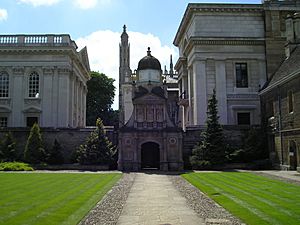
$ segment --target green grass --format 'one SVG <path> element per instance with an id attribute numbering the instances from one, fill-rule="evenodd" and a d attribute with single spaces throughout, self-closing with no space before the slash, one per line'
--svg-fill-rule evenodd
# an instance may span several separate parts
<path id="1" fill-rule="evenodd" d="M 0 171 L 33 171 L 33 168 L 28 164 L 20 162 L 2 162 L 4 163 L 0 163 Z"/>
<path id="2" fill-rule="evenodd" d="M 88 212 L 105 194 L 115 183 L 121 176 L 121 174 L 107 174 L 51 173 L 2 173 L 0 175 L 0 225 L 39 225 L 77 224 Z"/>
<path id="3" fill-rule="evenodd" d="M 239 172 L 217 172 L 213 173 L 190 173 L 182 175 L 185 179 L 195 186 L 236 216 L 249 225 L 263 225 L 267 224 L 278 225 L 296 225 L 300 224 L 300 186 L 291 184 L 249 173 Z"/>

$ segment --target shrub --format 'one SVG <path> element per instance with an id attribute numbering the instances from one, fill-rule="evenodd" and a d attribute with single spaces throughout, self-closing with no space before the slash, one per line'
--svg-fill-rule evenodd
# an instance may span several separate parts
<path id="1" fill-rule="evenodd" d="M 42 138 L 38 124 L 35 123 L 32 127 L 25 147 L 24 156 L 25 161 L 31 163 L 37 164 L 46 161 L 46 155 L 42 142 Z"/>
<path id="2" fill-rule="evenodd" d="M 64 159 L 63 155 L 61 151 L 62 149 L 60 144 L 57 140 L 56 138 L 54 142 L 54 143 L 48 154 L 47 162 L 52 165 L 58 164 L 62 164 L 64 163 Z"/>
<path id="3" fill-rule="evenodd" d="M 33 168 L 28 164 L 20 162 L 2 162 L 4 163 L 0 163 L 0 171 L 33 171 Z"/>
<path id="4" fill-rule="evenodd" d="M 230 153 L 229 157 L 232 162 L 252 162 L 256 160 L 259 160 L 268 158 L 268 154 L 266 138 L 265 132 L 261 129 L 253 127 L 247 132 L 246 132 L 243 138 L 243 144 L 241 148 L 237 149 L 231 153 Z"/>
<path id="5" fill-rule="evenodd" d="M 15 161 L 17 157 L 16 154 L 16 148 L 15 150 L 16 143 L 11 132 L 9 132 L 4 135 L 4 138 L 0 145 L 0 152 L 1 150 L 0 157 L 1 157 L 0 160 L 7 162 L 7 161 L 10 162 Z"/>
<path id="6" fill-rule="evenodd" d="M 212 165 L 210 161 L 202 160 L 200 160 L 196 158 L 193 156 L 191 156 L 190 161 L 193 166 L 192 168 L 195 169 L 203 170 L 204 169 L 211 169 L 212 167 Z"/>
<path id="7" fill-rule="evenodd" d="M 114 160 L 114 157 L 116 153 L 116 150 L 112 143 L 110 142 L 106 136 L 103 125 L 102 120 L 98 118 L 96 122 L 96 128 L 89 136 L 84 144 L 80 146 L 76 153 L 77 159 L 77 161 L 81 164 L 101 164 L 112 165 Z"/>

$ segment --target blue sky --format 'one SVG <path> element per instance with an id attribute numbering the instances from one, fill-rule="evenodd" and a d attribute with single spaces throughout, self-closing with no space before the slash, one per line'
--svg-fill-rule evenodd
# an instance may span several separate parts
<path id="1" fill-rule="evenodd" d="M 152 50 L 152 54 L 158 58 L 163 65 L 168 65 L 170 54 L 172 54 L 175 62 L 178 56 L 177 49 L 172 43 L 187 5 L 191 1 L 185 0 L 0 0 L 0 28 L 1 34 L 25 34 L 68 33 L 76 42 L 80 48 L 87 46 L 92 70 L 103 72 L 109 76 L 117 79 L 118 75 L 118 50 L 119 38 L 122 31 L 122 27 L 125 23 L 128 28 L 129 40 L 131 44 L 131 69 L 136 69 L 138 60 L 146 54 L 147 47 L 150 46 Z M 261 0 L 235 0 L 231 1 L 195 1 L 203 3 L 239 3 L 260 4 Z M 118 86 L 117 81 L 114 85 Z M 116 102 L 113 107 L 116 108 Z"/>

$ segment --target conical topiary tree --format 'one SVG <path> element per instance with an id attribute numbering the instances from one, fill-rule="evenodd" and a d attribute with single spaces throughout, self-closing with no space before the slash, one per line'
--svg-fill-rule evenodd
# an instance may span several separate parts
<path id="1" fill-rule="evenodd" d="M 223 131 L 221 126 L 218 121 L 219 117 L 218 115 L 217 104 L 216 93 L 214 89 L 212 97 L 208 100 L 207 115 L 206 125 L 206 129 L 202 132 L 201 137 L 202 140 L 194 147 L 192 155 L 190 159 L 191 163 L 194 166 L 192 167 L 213 165 L 222 164 L 225 162 L 225 155 L 226 145 L 224 140 Z"/>
<path id="2" fill-rule="evenodd" d="M 35 163 L 33 164 L 44 162 L 46 161 L 46 156 L 45 151 L 43 147 L 42 138 L 38 124 L 35 123 L 32 127 L 25 147 L 24 156 L 25 161 L 29 163 Z"/>
<path id="3" fill-rule="evenodd" d="M 80 146 L 77 152 L 77 160 L 82 164 L 102 164 L 111 165 L 114 159 L 114 156 L 116 152 L 116 150 L 112 143 L 110 142 L 106 136 L 102 120 L 98 118 L 96 122 L 96 128 L 89 136 L 84 144 Z"/>
<path id="4" fill-rule="evenodd" d="M 62 149 L 60 144 L 57 140 L 56 138 L 53 145 L 53 147 L 49 150 L 48 155 L 47 162 L 50 164 L 54 165 L 59 164 L 63 164 L 64 162 L 64 158 L 62 153 Z"/>
<path id="5" fill-rule="evenodd" d="M 2 161 L 11 161 L 11 162 L 16 160 L 17 159 L 16 148 L 15 150 L 16 143 L 11 132 L 5 133 L 3 141 L 1 143 L 0 148 L 1 154 L 0 156 Z"/>

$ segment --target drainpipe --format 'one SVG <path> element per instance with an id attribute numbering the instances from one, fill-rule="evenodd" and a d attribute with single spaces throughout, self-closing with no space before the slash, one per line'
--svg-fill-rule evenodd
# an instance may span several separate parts
<path id="1" fill-rule="evenodd" d="M 282 125 L 281 110 L 281 96 L 279 86 L 277 86 L 277 93 L 279 113 L 278 120 L 279 118 L 279 124 L 278 128 L 280 136 L 280 140 L 281 152 L 281 163 L 283 167 L 283 159 L 284 161 L 283 154 L 283 145 L 282 138 L 283 140 L 282 135 Z"/>

